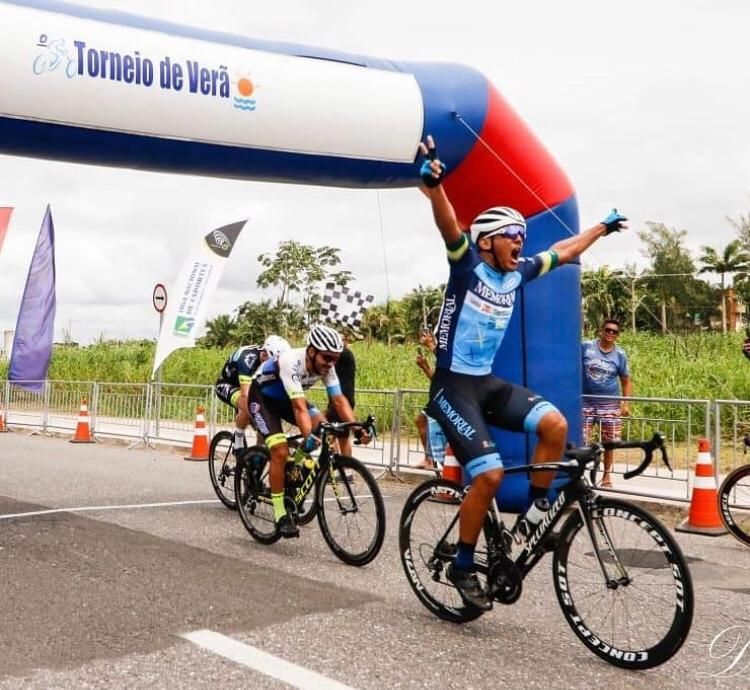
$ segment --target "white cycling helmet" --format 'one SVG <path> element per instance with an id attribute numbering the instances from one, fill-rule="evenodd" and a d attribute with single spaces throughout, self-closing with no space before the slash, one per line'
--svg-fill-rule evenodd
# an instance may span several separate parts
<path id="1" fill-rule="evenodd" d="M 343 352 L 344 346 L 343 339 L 337 331 L 327 326 L 321 324 L 312 326 L 309 332 L 307 340 L 307 344 L 320 351 L 339 353 Z"/>
<path id="2" fill-rule="evenodd" d="M 526 226 L 526 222 L 523 216 L 515 209 L 508 207 L 492 207 L 482 212 L 475 218 L 470 227 L 471 239 L 475 244 L 481 236 L 490 237 L 497 234 L 502 234 L 503 230 L 510 226 L 521 226 L 525 232 Z"/>
<path id="3" fill-rule="evenodd" d="M 287 340 L 282 337 L 275 335 L 271 335 L 266 338 L 261 349 L 265 351 L 271 358 L 276 358 L 282 353 L 290 350 L 291 347 Z"/>

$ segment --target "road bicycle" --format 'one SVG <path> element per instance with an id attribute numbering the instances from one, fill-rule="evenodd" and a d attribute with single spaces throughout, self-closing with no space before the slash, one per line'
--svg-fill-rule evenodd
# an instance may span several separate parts
<path id="1" fill-rule="evenodd" d="M 366 421 L 340 423 L 324 422 L 319 426 L 322 433 L 320 451 L 317 459 L 305 454 L 302 462 L 287 462 L 285 484 L 285 501 L 287 512 L 297 524 L 304 524 L 316 516 L 323 537 L 332 552 L 345 563 L 357 566 L 366 565 L 377 556 L 382 546 L 385 534 L 385 510 L 383 498 L 376 480 L 364 464 L 354 458 L 334 452 L 335 432 L 350 429 L 360 429 L 375 437 L 374 417 L 369 416 Z M 280 538 L 275 521 L 268 476 L 271 455 L 265 446 L 254 446 L 246 450 L 235 474 L 235 492 L 240 517 L 245 527 L 254 539 L 263 544 L 272 544 Z M 288 442 L 292 448 L 300 443 L 301 436 L 287 436 Z M 309 507 L 305 504 L 310 496 L 314 499 Z M 359 432 L 355 432 L 355 443 L 358 443 Z"/>
<path id="2" fill-rule="evenodd" d="M 627 669 L 649 669 L 665 662 L 681 648 L 691 627 L 694 603 L 691 575 L 678 544 L 660 522 L 640 506 L 600 495 L 594 490 L 596 475 L 604 448 L 639 448 L 645 453 L 640 466 L 624 475 L 628 479 L 645 471 L 657 449 L 669 468 L 663 436 L 656 434 L 648 441 L 611 442 L 566 451 L 564 461 L 505 468 L 505 475 L 554 470 L 564 477 L 555 481 L 550 509 L 525 539 L 517 536 L 500 520 L 495 500 L 488 511 L 474 558 L 479 577 L 495 602 L 512 605 L 521 596 L 524 579 L 548 551 L 552 553 L 553 586 L 566 621 L 585 646 L 608 663 Z M 440 618 L 457 623 L 472 621 L 485 612 L 464 602 L 446 575 L 446 568 L 457 552 L 459 508 L 469 488 L 440 479 L 430 480 L 417 487 L 407 499 L 400 519 L 399 538 L 401 561 L 410 586 L 423 605 Z"/>
<path id="3" fill-rule="evenodd" d="M 235 454 L 233 447 L 234 433 L 223 429 L 214 435 L 209 446 L 209 459 L 208 466 L 211 483 L 218 498 L 229 510 L 237 510 L 237 505 L 235 497 L 235 476 L 237 469 L 248 455 L 251 448 L 242 449 Z M 297 508 L 298 516 L 298 524 L 307 524 L 315 517 L 316 507 L 311 495 Z M 291 455 L 295 452 L 301 439 L 300 435 L 287 437 Z"/>
<path id="4" fill-rule="evenodd" d="M 720 487 L 718 493 L 719 512 L 723 523 L 726 528 L 737 540 L 750 547 L 750 463 L 737 468 L 727 475 Z M 744 436 L 745 453 L 750 447 L 750 436 Z"/>
<path id="5" fill-rule="evenodd" d="M 223 429 L 214 435 L 209 446 L 209 459 L 208 466 L 211 483 L 218 498 L 229 509 L 236 510 L 236 504 L 234 486 L 234 478 L 237 459 L 233 451 L 233 445 L 234 433 Z"/>

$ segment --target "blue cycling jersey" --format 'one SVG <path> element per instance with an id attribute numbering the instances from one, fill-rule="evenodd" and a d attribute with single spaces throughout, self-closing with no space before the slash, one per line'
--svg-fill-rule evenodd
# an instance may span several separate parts
<path id="1" fill-rule="evenodd" d="M 463 235 L 457 246 L 448 248 L 450 272 L 437 329 L 436 367 L 463 374 L 484 375 L 491 373 L 493 361 L 502 342 L 512 316 L 517 290 L 526 283 L 552 270 L 557 264 L 557 254 L 553 251 L 542 252 L 530 258 L 521 258 L 515 271 L 506 272 L 495 269 L 481 259 L 477 247 Z"/>

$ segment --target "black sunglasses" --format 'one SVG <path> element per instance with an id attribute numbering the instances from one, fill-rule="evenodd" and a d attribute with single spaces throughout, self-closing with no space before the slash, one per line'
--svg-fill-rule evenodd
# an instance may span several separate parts
<path id="1" fill-rule="evenodd" d="M 617 335 L 619 334 L 619 330 L 614 329 L 606 327 L 603 329 L 605 333 L 613 335 Z"/>
<path id="2" fill-rule="evenodd" d="M 316 350 L 316 354 L 321 357 L 325 364 L 335 364 L 338 359 L 338 355 L 327 355 L 320 352 Z"/>

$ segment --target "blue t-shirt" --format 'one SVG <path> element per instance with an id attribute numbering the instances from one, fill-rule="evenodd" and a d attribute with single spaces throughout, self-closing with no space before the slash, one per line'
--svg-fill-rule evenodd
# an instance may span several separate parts
<path id="1" fill-rule="evenodd" d="M 623 349 L 616 345 L 610 352 L 605 352 L 600 349 L 598 340 L 582 342 L 583 393 L 593 395 L 620 396 L 619 377 L 630 377 L 627 356 Z"/>
<path id="2" fill-rule="evenodd" d="M 557 265 L 557 254 L 551 251 L 542 252 L 531 258 L 521 258 L 516 270 L 508 272 L 495 269 L 482 260 L 476 247 L 464 236 L 456 246 L 448 249 L 450 272 L 436 333 L 436 367 L 463 374 L 484 375 L 491 373 L 493 361 L 506 333 L 513 311 L 517 290 L 526 283 L 546 273 Z"/>

